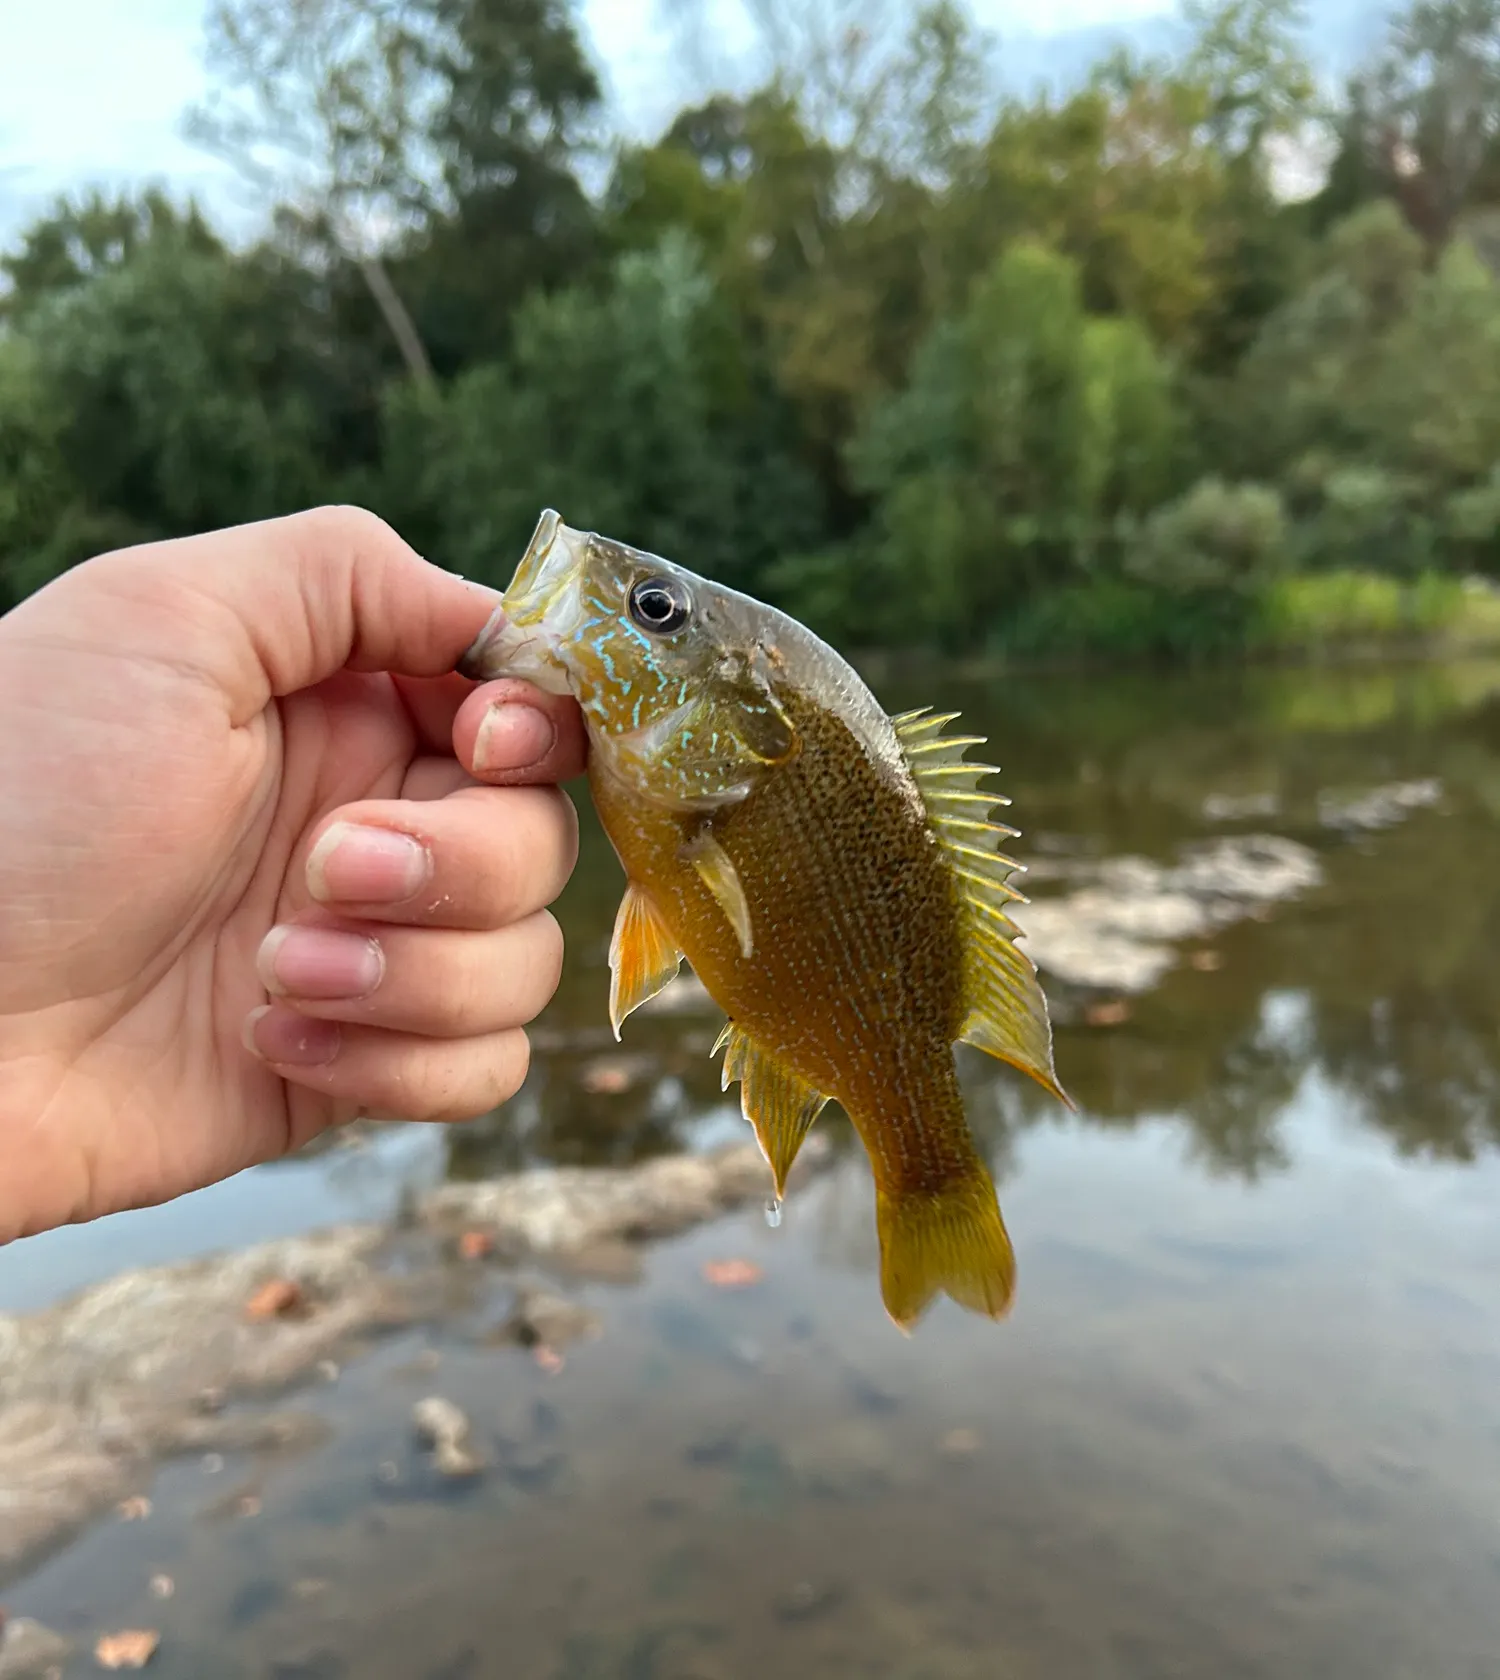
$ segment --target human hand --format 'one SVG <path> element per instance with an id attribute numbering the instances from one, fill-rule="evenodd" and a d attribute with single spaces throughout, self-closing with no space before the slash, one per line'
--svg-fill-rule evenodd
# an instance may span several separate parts
<path id="1" fill-rule="evenodd" d="M 493 609 L 496 596 L 425 563 L 373 514 L 331 507 L 276 521 L 111 553 L 64 574 L 0 621 L 0 1240 L 178 1195 L 289 1151 L 365 1108 L 413 1121 L 471 1118 L 509 1097 L 524 1078 L 529 1050 L 521 1028 L 546 1004 L 560 975 L 561 934 L 547 910 L 576 861 L 576 815 L 556 783 L 582 771 L 585 739 L 575 704 L 511 680 L 476 686 L 450 673 Z"/>

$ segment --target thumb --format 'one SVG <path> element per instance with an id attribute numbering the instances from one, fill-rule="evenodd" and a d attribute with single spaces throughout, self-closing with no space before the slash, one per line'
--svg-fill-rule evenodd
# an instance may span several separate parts
<path id="1" fill-rule="evenodd" d="M 496 591 L 467 582 L 425 561 L 378 516 L 360 508 L 331 506 L 221 531 L 126 549 L 88 562 L 49 587 L 61 590 L 88 577 L 95 588 L 79 589 L 71 604 L 96 624 L 75 623 L 75 635 L 108 637 L 117 652 L 125 623 L 135 655 L 158 655 L 209 680 L 224 693 L 238 722 L 262 709 L 270 699 L 313 685 L 346 668 L 423 677 L 449 673 L 486 623 L 499 598 Z"/>

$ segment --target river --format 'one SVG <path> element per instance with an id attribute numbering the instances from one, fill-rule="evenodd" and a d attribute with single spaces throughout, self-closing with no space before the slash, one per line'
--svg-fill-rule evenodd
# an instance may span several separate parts
<path id="1" fill-rule="evenodd" d="M 5 1604 L 76 1642 L 68 1675 L 95 1672 L 94 1638 L 122 1627 L 161 1631 L 150 1671 L 165 1680 L 767 1680 L 1494 1680 L 1500 1663 L 1500 664 L 1478 661 L 1176 675 L 891 673 L 877 684 L 890 709 L 937 702 L 989 736 L 1039 902 L 1106 858 L 1164 861 L 1210 837 L 1269 833 L 1311 849 L 1322 880 L 1297 896 L 1178 945 L 1162 982 L 1141 995 L 1065 998 L 1056 1061 L 1081 1111 L 1072 1116 L 1007 1070 L 966 1055 L 963 1069 L 1020 1263 L 1016 1310 L 998 1327 L 941 1305 L 905 1340 L 880 1311 L 868 1176 L 840 1116 L 825 1119 L 836 1160 L 793 1195 L 776 1229 L 755 1206 L 646 1249 L 639 1278 L 575 1285 L 602 1325 L 550 1366 L 453 1318 L 386 1338 L 306 1399 L 331 1425 L 326 1442 L 282 1458 L 176 1459 L 155 1473 L 149 1519 L 100 1522 L 6 1589 Z M 0 1309 L 29 1311 L 114 1271 L 394 1210 L 409 1187 L 548 1162 L 618 1164 L 743 1135 L 708 1052 L 717 1021 L 697 1012 L 634 1017 L 615 1047 L 604 1023 L 607 941 L 621 876 L 578 791 L 585 827 L 580 867 L 559 908 L 570 956 L 524 1091 L 501 1113 L 461 1129 L 401 1128 L 252 1173 L 176 1204 L 41 1237 L 0 1252 Z M 484 1440 L 512 1444 L 499 1471 L 450 1485 L 423 1473 L 408 1419 L 426 1392 L 461 1405 Z"/>

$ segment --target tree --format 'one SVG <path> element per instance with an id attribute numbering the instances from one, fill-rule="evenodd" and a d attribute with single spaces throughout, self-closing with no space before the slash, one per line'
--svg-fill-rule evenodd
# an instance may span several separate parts
<path id="1" fill-rule="evenodd" d="M 962 644 L 981 636 L 1032 594 L 1078 580 L 1108 560 L 1116 522 L 1150 507 L 1169 488 L 1175 448 L 1175 419 L 1169 374 L 1134 321 L 1089 318 L 1078 265 L 1032 241 L 1016 242 L 976 285 L 964 315 L 938 323 L 918 351 L 908 388 L 874 410 L 852 449 L 856 480 L 877 500 L 872 550 L 879 586 L 866 592 L 888 604 L 887 635 L 903 622 L 938 640 Z"/>
<path id="2" fill-rule="evenodd" d="M 781 407 L 737 366 L 738 343 L 689 240 L 675 234 L 656 251 L 627 253 L 617 260 L 607 290 L 576 287 L 530 298 L 517 317 L 511 357 L 467 371 L 440 398 L 394 392 L 389 420 L 389 483 L 406 481 L 397 515 L 403 527 L 431 534 L 433 549 L 467 574 L 504 584 L 543 506 L 556 506 L 568 521 L 666 555 L 730 583 L 751 587 L 771 557 L 807 543 L 818 527 L 814 490 L 782 441 L 788 427 Z"/>
<path id="3" fill-rule="evenodd" d="M 417 329 L 386 271 L 381 253 L 424 202 L 424 109 L 440 95 L 428 66 L 428 52 L 402 0 L 212 0 L 206 20 L 208 69 L 220 84 L 187 116 L 188 135 L 230 161 L 307 238 L 356 263 L 413 378 L 430 382 L 432 369 Z"/>
<path id="4" fill-rule="evenodd" d="M 1361 123 L 1351 139 L 1362 150 L 1382 189 L 1393 196 L 1431 249 L 1446 244 L 1466 209 L 1476 202 L 1495 202 L 1500 182 L 1500 0 L 1416 0 L 1392 22 L 1380 57 L 1355 91 L 1352 103 Z"/>
<path id="5" fill-rule="evenodd" d="M 82 286 L 91 279 L 122 266 L 153 239 L 172 236 L 185 249 L 206 255 L 222 252 L 222 244 L 192 202 L 183 210 L 158 189 L 149 189 L 137 196 L 122 194 L 112 197 L 96 191 L 60 200 L 54 208 L 23 231 L 18 250 L 0 256 L 0 274 L 7 284 L 0 294 L 0 320 L 20 321 L 31 307 L 47 296 Z"/>

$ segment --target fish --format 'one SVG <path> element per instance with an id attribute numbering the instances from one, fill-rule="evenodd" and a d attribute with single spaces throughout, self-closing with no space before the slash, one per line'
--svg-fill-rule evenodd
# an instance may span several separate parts
<path id="1" fill-rule="evenodd" d="M 875 1191 L 882 1305 L 907 1335 L 940 1294 L 995 1321 L 1010 1312 L 1017 1266 L 991 1174 L 968 1126 L 954 1052 L 960 1041 L 1022 1071 L 1072 1109 L 1057 1076 L 1047 999 L 1008 910 L 1025 900 L 1010 879 L 1020 867 L 999 846 L 1020 832 L 990 819 L 1001 798 L 978 787 L 996 768 L 964 757 L 985 738 L 947 732 L 959 715 L 922 709 L 890 717 L 848 661 L 794 617 L 654 554 L 567 524 L 546 508 L 494 615 L 456 668 L 473 680 L 513 675 L 577 700 L 587 727 L 589 795 L 627 878 L 611 938 L 609 1017 L 617 1041 L 625 1018 L 673 981 L 685 959 L 727 1021 L 713 1050 L 768 1163 L 777 1207 L 802 1144 L 829 1101 L 845 1110 L 869 1158 Z"/>

